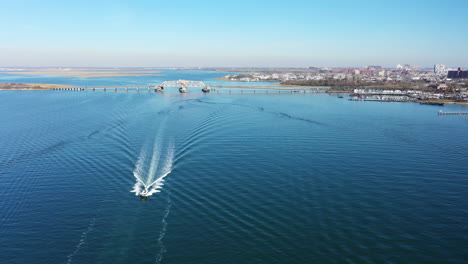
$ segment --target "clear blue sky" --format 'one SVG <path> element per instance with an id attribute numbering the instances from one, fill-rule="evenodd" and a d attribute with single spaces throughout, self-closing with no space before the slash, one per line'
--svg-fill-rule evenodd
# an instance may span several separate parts
<path id="1" fill-rule="evenodd" d="M 425 66 L 441 63 L 451 66 L 468 66 L 468 0 L 392 0 L 388 1 L 368 0 L 290 0 L 286 1 L 240 0 L 235 1 L 187 0 L 90 1 L 36 0 L 0 0 L 1 11 L 0 20 L 0 66 L 300 66 L 346 66 L 411 64 Z"/>

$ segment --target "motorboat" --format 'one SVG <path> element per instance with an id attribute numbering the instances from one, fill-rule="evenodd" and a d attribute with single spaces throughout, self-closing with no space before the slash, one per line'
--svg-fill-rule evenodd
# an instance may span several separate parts
<path id="1" fill-rule="evenodd" d="M 149 195 L 148 195 L 149 193 L 145 190 L 143 190 L 139 193 L 140 199 L 145 200 L 147 199 Z"/>

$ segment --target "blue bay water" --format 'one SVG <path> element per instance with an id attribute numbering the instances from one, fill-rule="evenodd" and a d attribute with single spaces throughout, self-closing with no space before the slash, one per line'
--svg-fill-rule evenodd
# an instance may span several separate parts
<path id="1" fill-rule="evenodd" d="M 468 120 L 466 116 L 437 116 L 437 111 L 467 111 L 465 106 L 447 105 L 442 107 L 404 103 L 355 102 L 324 94 L 204 94 L 194 88 L 184 95 L 170 89 L 163 94 L 142 92 L 40 91 L 0 91 L 0 263 L 464 263 L 468 257 L 468 203 Z M 194 71 L 165 71 L 159 76 L 92 78 L 75 78 L 51 76 L 20 76 L 0 75 L 2 81 L 80 85 L 130 85 L 157 84 L 163 80 L 183 79 L 202 80 L 211 85 L 228 83 L 212 79 L 225 73 Z M 142 202 L 132 191 L 138 182 L 150 185 L 157 181 L 158 191 Z"/>

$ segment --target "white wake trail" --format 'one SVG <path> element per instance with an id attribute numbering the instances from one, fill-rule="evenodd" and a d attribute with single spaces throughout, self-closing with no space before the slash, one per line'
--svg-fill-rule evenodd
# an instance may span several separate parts
<path id="1" fill-rule="evenodd" d="M 160 248 L 160 250 L 157 256 L 156 257 L 156 264 L 160 264 L 162 262 L 164 253 L 166 252 L 166 249 L 163 243 L 163 239 L 166 233 L 167 229 L 167 222 L 166 220 L 169 215 L 170 211 L 172 205 L 170 197 L 170 194 L 168 194 L 168 204 L 165 211 L 162 221 L 162 226 L 161 230 L 159 234 L 158 240 L 158 244 Z"/>
<path id="2" fill-rule="evenodd" d="M 146 185 L 153 182 L 155 177 L 157 177 L 156 174 L 158 171 L 158 169 L 161 157 L 161 152 L 163 151 L 162 146 L 162 133 L 161 129 L 162 127 L 161 125 L 159 129 L 153 145 L 152 155 L 149 169 L 146 181 Z"/>
<path id="3" fill-rule="evenodd" d="M 175 151 L 174 150 L 173 144 L 171 144 L 168 149 L 166 158 L 163 163 L 161 168 L 160 173 L 158 178 L 152 182 L 148 182 L 147 188 L 150 196 L 154 193 L 160 192 L 160 190 L 164 184 L 165 177 L 166 177 L 172 172 L 172 168 L 173 164 Z M 158 162 L 159 164 L 159 159 Z"/>
<path id="4" fill-rule="evenodd" d="M 137 180 L 137 182 L 141 182 L 143 184 L 144 180 L 143 182 L 142 176 L 144 173 L 144 164 L 146 157 L 146 152 L 144 148 L 142 148 L 142 149 L 134 170 L 133 173 L 134 176 Z"/>
<path id="5" fill-rule="evenodd" d="M 173 141 L 165 142 L 163 135 L 166 119 L 161 122 L 151 150 L 151 156 L 149 156 L 145 147 L 143 147 L 134 169 L 133 174 L 136 180 L 136 182 L 131 192 L 138 196 L 144 191 L 146 196 L 150 196 L 161 191 L 164 184 L 164 178 L 171 173 L 174 160 L 175 151 Z"/>

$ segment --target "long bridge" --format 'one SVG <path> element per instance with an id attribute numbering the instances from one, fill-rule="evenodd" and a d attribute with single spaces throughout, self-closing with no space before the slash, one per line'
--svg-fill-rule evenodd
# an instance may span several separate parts
<path id="1" fill-rule="evenodd" d="M 179 93 L 187 93 L 189 87 L 200 87 L 203 92 L 207 93 L 213 90 L 218 93 L 223 90 L 228 90 L 229 94 L 234 90 L 240 91 L 242 93 L 257 93 L 257 91 L 265 93 L 269 93 L 269 91 L 280 93 L 320 93 L 325 92 L 330 88 L 320 87 L 313 87 L 279 86 L 232 86 L 214 85 L 210 87 L 201 81 L 181 80 L 175 81 L 165 81 L 158 85 L 126 85 L 104 86 L 72 86 L 52 88 L 52 90 L 71 91 L 88 91 L 90 90 L 94 91 L 99 90 L 106 91 L 108 90 L 117 92 L 123 89 L 127 92 L 130 90 L 135 90 L 138 92 L 147 90 L 149 92 L 163 92 L 165 87 L 179 87 Z"/>

